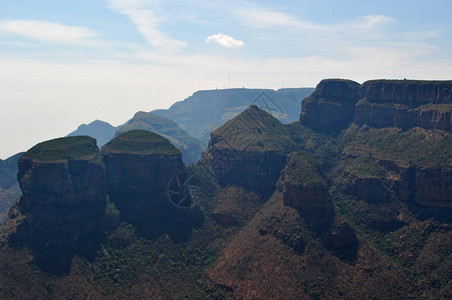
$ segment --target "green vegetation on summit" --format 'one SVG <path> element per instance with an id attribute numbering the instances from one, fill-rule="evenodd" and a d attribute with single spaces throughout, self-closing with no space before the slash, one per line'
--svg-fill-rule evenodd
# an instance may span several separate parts
<path id="1" fill-rule="evenodd" d="M 135 130 L 144 130 L 153 132 L 166 138 L 176 147 L 182 152 L 183 160 L 187 165 L 198 160 L 203 150 L 203 149 L 199 141 L 183 130 L 173 121 L 166 117 L 144 112 L 137 112 L 132 119 L 123 125 L 116 131 L 115 136 L 117 136 L 128 131 Z"/>
<path id="2" fill-rule="evenodd" d="M 304 101 L 300 121 L 286 124 L 257 104 L 230 113 L 225 124 L 212 132 L 208 150 L 199 161 L 185 168 L 179 152 L 172 141 L 148 131 L 134 130 L 119 135 L 102 149 L 103 165 L 85 161 L 66 164 L 19 163 L 21 185 L 24 193 L 0 232 L 0 298 L 52 298 L 291 299 L 450 299 L 452 283 L 452 139 L 450 124 L 450 82 L 394 81 L 377 80 L 361 84 L 349 80 L 331 79 L 320 82 L 314 94 Z M 165 113 L 174 113 L 191 127 L 200 129 L 214 118 L 220 120 L 227 108 L 246 100 L 229 97 L 233 91 L 197 93 L 185 103 L 177 103 Z M 75 253 L 66 274 L 58 276 L 37 267 L 34 248 L 11 247 L 10 232 L 27 233 L 26 239 L 42 246 L 40 254 L 47 253 L 52 260 L 60 251 L 59 245 L 77 243 L 79 233 L 99 243 L 89 257 Z M 213 93 L 220 97 L 200 112 L 211 111 L 210 120 L 201 120 L 198 113 L 186 114 L 188 102 L 205 103 Z M 191 207 L 180 207 L 169 201 L 171 192 L 183 197 L 189 194 Z M 149 113 L 139 113 L 129 125 L 148 126 Z M 99 200 L 94 208 L 87 199 L 94 196 Z M 106 234 L 103 238 L 95 235 L 95 230 Z M 106 217 L 107 226 L 98 223 Z"/>
<path id="3" fill-rule="evenodd" d="M 40 143 L 33 147 L 24 154 L 20 159 L 30 159 L 45 162 L 52 162 L 69 160 L 100 159 L 99 153 L 99 149 L 94 138 L 86 136 L 76 136 L 72 137 L 67 137 L 54 139 Z"/>
<path id="4" fill-rule="evenodd" d="M 255 105 L 251 105 L 250 107 L 211 133 L 212 139 L 216 147 L 230 147 L 240 151 L 244 150 L 251 151 L 276 151 L 289 152 L 294 148 L 294 144 L 291 140 L 288 128 L 277 119 L 269 113 Z"/>
<path id="5" fill-rule="evenodd" d="M 198 91 L 183 101 L 176 102 L 170 108 L 165 110 L 161 109 L 152 111 L 153 114 L 165 116 L 173 120 L 184 130 L 201 141 L 203 145 L 207 146 L 211 132 L 229 120 L 240 114 L 241 112 L 252 104 L 255 104 L 273 114 L 281 123 L 289 123 L 297 120 L 301 102 L 304 98 L 310 95 L 314 90 L 313 88 L 285 88 L 277 90 L 261 89 L 236 88 L 232 89 L 204 90 Z"/>
<path id="6" fill-rule="evenodd" d="M 133 130 L 125 133 L 121 134 L 108 143 L 102 148 L 103 152 L 107 151 L 114 152 L 125 152 L 143 154 L 180 154 L 180 151 L 170 143 L 170 141 L 163 137 L 155 133 L 149 131 L 141 130 Z"/>
<path id="7" fill-rule="evenodd" d="M 296 183 L 305 184 L 315 185 L 315 184 L 327 186 L 326 178 L 320 173 L 320 165 L 317 159 L 311 154 L 303 151 L 299 151 L 291 155 L 289 160 L 288 167 L 285 173 L 286 179 L 292 181 Z"/>

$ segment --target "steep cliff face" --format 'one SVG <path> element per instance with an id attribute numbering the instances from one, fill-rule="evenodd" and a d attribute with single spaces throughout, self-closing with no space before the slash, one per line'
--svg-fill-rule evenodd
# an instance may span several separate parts
<path id="1" fill-rule="evenodd" d="M 325 131 L 339 131 L 345 128 L 353 121 L 354 113 L 354 108 L 358 98 L 359 83 L 350 80 L 338 79 L 327 79 L 321 81 L 317 86 L 315 92 L 309 97 L 303 100 L 302 105 L 302 109 L 300 119 L 301 124 L 316 130 Z"/>
<path id="2" fill-rule="evenodd" d="M 10 212 L 10 218 L 19 220 L 15 234 L 10 237 L 9 241 L 15 245 L 25 245 L 34 250 L 37 261 L 45 267 L 50 269 L 64 267 L 55 265 L 60 257 L 66 264 L 70 263 L 71 253 L 83 247 L 84 242 L 95 240 L 99 235 L 105 213 L 106 197 L 104 169 L 95 139 L 88 137 L 68 137 L 41 143 L 32 148 L 23 155 L 18 161 L 19 171 L 17 177 L 23 194 Z"/>
<path id="3" fill-rule="evenodd" d="M 425 104 L 448 104 L 452 103 L 452 81 L 429 81 L 407 80 L 372 80 L 364 82 L 359 91 L 359 99 L 366 98 L 371 102 L 385 103 L 394 104 L 394 103 L 403 104 L 415 107 Z"/>
<path id="4" fill-rule="evenodd" d="M 329 186 L 326 177 L 321 171 L 318 163 L 314 157 L 304 152 L 296 152 L 289 157 L 287 164 L 281 175 L 280 182 L 280 189 L 282 190 L 283 204 L 296 208 L 299 212 L 308 222 L 317 226 L 328 226 L 334 215 L 333 205 L 328 192 Z"/>
<path id="5" fill-rule="evenodd" d="M 0 226 L 8 217 L 8 213 L 15 200 L 19 197 L 21 193 L 17 180 L 17 173 L 18 169 L 17 164 L 18 160 L 24 153 L 22 152 L 3 160 L 0 159 Z"/>
<path id="6" fill-rule="evenodd" d="M 451 169 L 452 154 L 449 150 L 452 143 L 452 134 L 441 130 L 426 130 L 422 128 L 414 128 L 406 130 L 395 128 L 365 128 L 353 125 L 344 132 L 341 143 L 345 143 L 341 160 L 339 160 L 332 177 L 339 185 L 343 186 L 345 191 L 364 201 L 374 203 L 380 203 L 392 201 L 395 197 L 407 203 L 413 201 L 424 206 L 439 207 L 452 207 L 452 178 Z"/>
<path id="7" fill-rule="evenodd" d="M 375 127 L 396 127 L 405 129 L 415 127 L 421 127 L 427 129 L 439 129 L 448 131 L 452 130 L 451 116 L 452 112 L 452 81 L 424 81 L 402 80 L 374 80 L 363 83 L 359 91 L 359 97 L 361 100 L 356 105 L 354 122 L 358 124 L 365 124 Z"/>
<path id="8" fill-rule="evenodd" d="M 119 210 L 122 219 L 134 223 L 144 234 L 157 235 L 179 222 L 183 223 L 190 222 L 190 210 L 177 207 L 170 201 L 169 188 L 171 181 L 179 175 L 185 172 L 181 152 L 163 137 L 151 132 L 142 130 L 133 130 L 120 135 L 105 145 L 102 149 L 103 158 L 106 168 L 107 191 L 111 200 Z"/>
<path id="9" fill-rule="evenodd" d="M 287 128 L 270 114 L 254 105 L 239 115 L 211 133 L 211 137 L 208 150 L 211 166 L 218 178 L 220 184 L 224 186 L 231 185 L 238 185 L 252 190 L 265 198 L 271 195 L 281 171 L 285 164 L 286 156 L 294 147 Z"/>

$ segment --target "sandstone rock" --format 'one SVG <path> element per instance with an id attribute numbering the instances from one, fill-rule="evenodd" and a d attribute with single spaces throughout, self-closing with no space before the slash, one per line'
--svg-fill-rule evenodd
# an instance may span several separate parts
<path id="1" fill-rule="evenodd" d="M 452 81 L 424 81 L 402 80 L 374 80 L 363 83 L 359 91 L 359 97 L 361 100 L 356 104 L 354 122 L 358 124 L 365 124 L 375 127 L 395 127 L 407 129 L 414 127 L 421 127 L 427 129 L 439 129 L 448 131 L 452 131 Z"/>
<path id="2" fill-rule="evenodd" d="M 321 171 L 318 163 L 314 157 L 307 153 L 303 152 L 297 152 L 288 157 L 288 162 L 281 175 L 280 182 L 283 198 L 283 204 L 296 208 L 302 216 L 306 218 L 308 222 L 316 226 L 327 227 L 334 215 L 334 209 L 328 192 L 329 186 L 326 177 Z"/>
<path id="3" fill-rule="evenodd" d="M 209 143 L 208 154 L 211 166 L 218 178 L 219 183 L 223 186 L 238 185 L 251 190 L 266 198 L 275 190 L 275 185 L 286 160 L 286 154 L 294 150 L 294 144 L 291 140 L 288 129 L 270 114 L 254 105 L 239 115 L 211 133 L 211 139 Z"/>
<path id="4" fill-rule="evenodd" d="M 120 212 L 122 219 L 134 223 L 141 232 L 155 236 L 172 228 L 181 232 L 186 228 L 192 228 L 186 224 L 192 221 L 190 217 L 192 215 L 189 208 L 185 209 L 177 207 L 170 201 L 168 188 L 172 179 L 185 172 L 181 152 L 176 148 L 165 138 L 152 132 L 141 130 L 133 130 L 120 135 L 113 139 L 102 148 L 103 160 L 106 167 L 106 175 L 107 189 L 110 199 L 116 206 Z M 179 223 L 180 229 L 176 228 Z"/>
<path id="5" fill-rule="evenodd" d="M 437 207 L 452 208 L 452 169 L 450 165 L 449 167 L 437 168 L 420 168 L 416 170 L 415 187 L 416 191 L 415 198 L 416 202 L 422 205 Z"/>
<path id="6" fill-rule="evenodd" d="M 448 104 L 452 103 L 452 81 L 429 81 L 407 80 L 372 80 L 364 82 L 359 90 L 359 99 L 366 98 L 369 102 L 394 104 L 395 103 L 409 105 L 415 107 L 424 104 Z"/>
<path id="7" fill-rule="evenodd" d="M 390 201 L 390 191 L 383 180 L 377 177 L 352 177 L 346 186 L 346 192 L 357 197 L 358 199 L 363 200 L 369 202 L 378 203 Z"/>
<path id="8" fill-rule="evenodd" d="M 23 194 L 10 212 L 10 219 L 21 219 L 14 235 L 9 238 L 9 242 L 14 245 L 25 245 L 32 249 L 39 264 L 50 270 L 64 268 L 69 266 L 55 265 L 56 260 L 70 265 L 71 253 L 78 250 L 84 250 L 86 243 L 98 240 L 101 230 L 105 213 L 106 197 L 104 169 L 99 151 L 95 139 L 88 137 L 67 137 L 41 143 L 32 148 L 23 155 L 18 162 L 19 170 L 17 178 Z"/>
<path id="9" fill-rule="evenodd" d="M 353 121 L 354 115 L 354 107 L 358 99 L 358 95 L 359 83 L 350 80 L 336 79 L 327 79 L 321 81 L 317 86 L 315 92 L 309 97 L 303 100 L 302 105 L 302 111 L 300 117 L 300 123 L 315 130 L 326 131 L 340 131 L 349 125 Z"/>
<path id="10" fill-rule="evenodd" d="M 452 208 L 452 171 L 451 167 L 446 165 L 440 166 L 423 167 L 415 166 L 404 166 L 389 160 L 380 160 L 379 163 L 387 172 L 387 176 L 381 177 L 369 176 L 365 177 L 354 174 L 348 174 L 348 177 L 341 183 L 346 193 L 354 195 L 360 199 L 368 202 L 377 203 L 387 202 L 391 200 L 392 193 L 404 202 L 415 202 L 424 206 L 450 208 Z"/>

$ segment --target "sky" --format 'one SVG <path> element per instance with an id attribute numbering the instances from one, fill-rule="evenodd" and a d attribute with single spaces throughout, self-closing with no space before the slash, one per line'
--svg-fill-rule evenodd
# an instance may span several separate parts
<path id="1" fill-rule="evenodd" d="M 377 1 L 347 0 L 338 1 L 310 0 L 253 1 L 249 0 L 190 0 L 0 0 L 0 160 L 19 152 L 27 150 L 38 142 L 67 135 L 81 124 L 100 119 L 116 126 L 126 122 L 136 112 L 168 107 L 200 90 L 235 87 L 259 88 L 314 87 L 323 78 L 348 78 L 362 83 L 367 80 L 385 78 L 433 79 L 442 80 L 452 79 L 452 0 L 381 0 Z"/>

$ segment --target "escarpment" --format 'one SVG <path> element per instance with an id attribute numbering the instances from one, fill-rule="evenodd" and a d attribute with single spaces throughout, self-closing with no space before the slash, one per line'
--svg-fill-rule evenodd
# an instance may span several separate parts
<path id="1" fill-rule="evenodd" d="M 333 172 L 333 180 L 344 188 L 346 192 L 355 196 L 359 199 L 372 203 L 382 203 L 392 201 L 395 197 L 407 203 L 412 202 L 426 206 L 448 208 L 452 208 L 452 154 L 449 149 L 452 144 L 452 133 L 440 130 L 426 130 L 422 128 L 413 128 L 405 131 L 397 128 L 365 128 L 354 125 L 348 128 L 343 134 L 342 139 L 344 146 L 341 157 Z"/>
<path id="2" fill-rule="evenodd" d="M 105 213 L 106 194 L 104 168 L 99 150 L 95 139 L 81 136 L 62 138 L 41 143 L 32 148 L 21 157 L 18 162 L 19 171 L 17 176 L 22 193 L 22 195 L 11 210 L 9 222 L 14 222 L 18 223 L 15 233 L 9 237 L 10 244 L 16 246 L 25 245 L 33 250 L 38 264 L 47 269 L 58 271 L 65 271 L 70 263 L 72 253 L 79 250 L 83 252 L 95 244 L 101 233 L 102 224 Z"/>
<path id="3" fill-rule="evenodd" d="M 191 228 L 186 223 L 192 221 L 190 203 L 184 205 L 189 208 L 178 207 L 176 203 L 171 202 L 171 193 L 176 191 L 170 191 L 170 185 L 173 180 L 179 180 L 179 176 L 184 174 L 185 168 L 180 150 L 175 147 L 165 138 L 152 132 L 141 130 L 134 130 L 119 135 L 102 148 L 103 160 L 106 167 L 106 175 L 107 189 L 110 199 L 120 211 L 121 219 L 135 224 L 143 233 L 154 236 L 171 229 L 177 231 L 177 224 L 182 228 Z M 175 188 L 182 188 L 180 185 Z"/>
<path id="4" fill-rule="evenodd" d="M 427 129 L 439 129 L 448 131 L 452 130 L 451 122 L 452 106 L 452 81 L 426 81 L 404 80 L 374 80 L 363 83 L 359 91 L 359 97 L 361 100 L 356 105 L 354 122 L 358 124 L 365 124 L 375 127 L 396 127 L 406 129 L 416 127 L 421 127 Z"/>
<path id="5" fill-rule="evenodd" d="M 211 139 L 209 143 L 208 152 L 211 166 L 222 186 L 237 185 L 244 187 L 253 191 L 265 198 L 271 195 L 274 190 L 280 172 L 284 167 L 287 153 L 293 152 L 294 146 L 287 128 L 270 114 L 253 104 L 252 106 L 211 133 Z"/>
<path id="6" fill-rule="evenodd" d="M 302 101 L 302 110 L 300 116 L 300 120 L 301 124 L 316 130 L 329 132 L 334 131 L 338 132 L 347 127 L 353 121 L 355 105 L 358 100 L 358 92 L 360 84 L 351 80 L 337 79 L 327 79 L 321 81 L 317 86 L 314 93 Z"/>
<path id="7" fill-rule="evenodd" d="M 406 129 L 417 127 L 428 129 L 439 129 L 448 131 L 452 130 L 451 116 L 452 112 L 452 81 L 389 80 L 373 80 L 365 82 L 361 85 L 355 82 L 336 79 L 329 79 L 320 81 L 313 94 L 302 102 L 302 111 L 300 117 L 301 124 L 319 131 L 339 131 L 349 126 L 352 122 L 361 125 L 365 124 L 369 126 L 380 128 L 387 127 L 396 127 Z"/>

